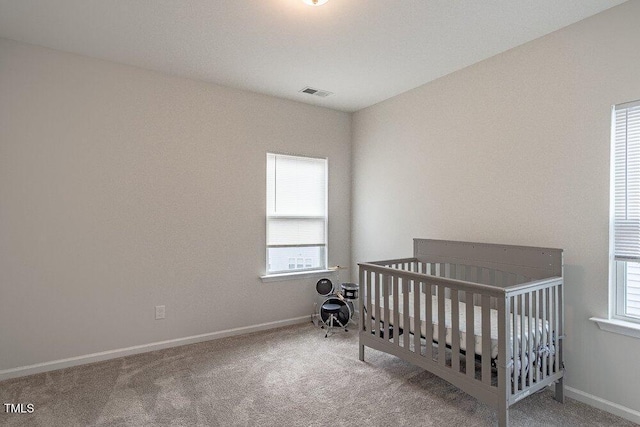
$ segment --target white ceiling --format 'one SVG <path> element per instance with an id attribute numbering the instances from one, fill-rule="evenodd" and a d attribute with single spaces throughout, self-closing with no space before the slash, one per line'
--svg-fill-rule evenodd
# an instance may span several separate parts
<path id="1" fill-rule="evenodd" d="M 347 111 L 356 111 L 583 19 L 626 0 L 332 0 L 323 6 L 312 7 L 296 0 L 0 0 L 0 37 L 16 40 L 201 80 Z M 305 85 L 333 92 L 331 96 L 323 98 L 298 93 Z"/>

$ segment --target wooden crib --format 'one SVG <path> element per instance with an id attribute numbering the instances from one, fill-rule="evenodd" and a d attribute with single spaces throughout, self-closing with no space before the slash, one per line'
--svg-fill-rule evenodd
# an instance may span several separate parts
<path id="1" fill-rule="evenodd" d="M 556 249 L 422 239 L 414 239 L 414 258 L 408 258 L 359 264 L 360 308 L 359 357 L 363 361 L 365 346 L 392 354 L 429 371 L 497 410 L 499 426 L 507 426 L 509 407 L 529 395 L 555 382 L 555 399 L 564 402 L 563 381 L 563 272 L 562 249 Z"/>

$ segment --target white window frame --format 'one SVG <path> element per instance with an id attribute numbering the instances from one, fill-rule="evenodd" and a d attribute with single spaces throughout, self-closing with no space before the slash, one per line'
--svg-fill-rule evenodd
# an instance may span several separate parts
<path id="1" fill-rule="evenodd" d="M 595 317 L 591 318 L 603 330 L 637 338 L 640 338 L 640 316 L 627 314 L 628 307 L 627 300 L 627 284 L 628 274 L 627 269 L 629 262 L 640 262 L 639 244 L 633 227 L 638 226 L 634 222 L 638 216 L 638 207 L 636 203 L 629 204 L 629 200 L 633 201 L 638 199 L 638 187 L 633 186 L 630 190 L 636 192 L 630 196 L 628 182 L 637 183 L 639 178 L 635 173 L 629 174 L 629 161 L 636 162 L 632 170 L 640 172 L 640 166 L 637 162 L 638 156 L 638 147 L 632 147 L 631 157 L 629 157 L 628 135 L 625 127 L 625 153 L 623 174 L 617 177 L 624 176 L 624 202 L 617 207 L 624 206 L 624 218 L 620 218 L 620 211 L 616 217 L 616 172 L 622 170 L 617 168 L 616 157 L 616 112 L 628 108 L 640 107 L 640 100 L 612 106 L 611 117 L 610 192 L 610 229 L 609 258 L 609 297 L 608 318 Z M 621 221 L 620 236 L 622 244 L 616 248 L 616 220 Z M 621 164 L 620 158 L 617 165 Z"/>
<path id="2" fill-rule="evenodd" d="M 611 273 L 610 296 L 610 318 L 638 324 L 640 324 L 640 316 L 628 315 L 627 310 L 628 306 L 627 301 L 627 266 L 629 262 L 638 262 L 639 260 L 616 258 L 615 249 L 615 201 L 616 157 L 616 111 L 629 108 L 637 108 L 640 104 L 640 100 L 612 106 L 611 115 L 611 205 L 610 209 L 611 223 L 610 269 Z M 629 206 L 626 201 L 624 206 Z M 625 167 L 624 171 L 629 171 Z M 627 178 L 625 174 L 625 183 Z"/>
<path id="3" fill-rule="evenodd" d="M 310 277 L 316 274 L 325 274 L 334 270 L 328 269 L 328 255 L 329 251 L 328 232 L 328 206 L 329 176 L 328 159 L 323 157 L 318 157 L 276 152 L 267 152 L 267 159 L 269 155 L 286 156 L 296 158 L 323 160 L 325 168 L 325 210 L 324 215 L 320 216 L 314 215 L 313 216 L 301 215 L 290 216 L 284 215 L 271 215 L 266 211 L 267 231 L 269 226 L 268 223 L 270 218 L 285 219 L 324 219 L 324 248 L 320 267 L 305 268 L 304 257 L 302 257 L 302 268 L 297 268 L 299 256 L 289 258 L 296 260 L 296 268 L 270 272 L 269 251 L 270 248 L 286 247 L 315 247 L 318 245 L 269 245 L 265 238 L 266 246 L 266 274 L 260 277 L 265 283 L 274 280 Z M 266 197 L 270 196 L 266 193 Z"/>

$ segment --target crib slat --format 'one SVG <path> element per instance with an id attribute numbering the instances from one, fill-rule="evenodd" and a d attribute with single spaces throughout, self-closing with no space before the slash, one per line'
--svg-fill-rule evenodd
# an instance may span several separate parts
<path id="1" fill-rule="evenodd" d="M 558 367 L 558 371 L 561 371 L 563 368 L 563 341 L 559 341 L 564 339 L 564 319 L 563 306 L 564 302 L 563 287 L 562 283 L 557 286 L 558 297 L 557 302 L 557 321 L 556 328 L 558 339 L 558 344 L 556 348 L 556 362 Z"/>
<path id="2" fill-rule="evenodd" d="M 482 295 L 482 339 L 482 382 L 487 385 L 491 385 L 491 325 L 490 296 L 486 295 Z"/>
<path id="3" fill-rule="evenodd" d="M 554 300 L 554 347 L 555 351 L 554 372 L 559 372 L 561 367 L 560 368 L 559 349 L 559 330 L 560 332 L 559 323 L 559 292 L 558 286 L 553 286 Z"/>
<path id="4" fill-rule="evenodd" d="M 520 355 L 520 371 L 519 378 L 521 382 L 521 388 L 524 389 L 525 387 L 525 372 L 527 352 L 525 346 L 526 342 L 525 335 L 526 311 L 525 310 L 525 296 L 523 293 L 520 297 L 520 333 L 519 337 Z"/>
<path id="5" fill-rule="evenodd" d="M 383 317 L 385 324 L 385 326 L 382 332 L 382 338 L 388 341 L 389 337 L 389 325 L 391 321 L 390 317 L 389 304 L 389 293 L 391 277 L 390 275 L 386 275 L 382 274 L 382 281 L 383 311 Z"/>
<path id="6" fill-rule="evenodd" d="M 393 341 L 395 345 L 399 345 L 399 303 L 400 305 L 399 298 L 399 278 L 395 277 L 393 279 L 393 314 L 394 312 L 393 319 Z"/>
<path id="7" fill-rule="evenodd" d="M 376 314 L 376 307 L 378 306 L 380 297 L 377 295 L 375 279 L 376 274 L 371 271 L 367 271 L 367 289 L 371 291 L 370 295 L 367 302 L 369 308 L 367 313 L 368 315 L 369 321 L 371 324 L 371 333 L 375 332 L 378 333 L 380 328 L 375 324 L 380 321 L 379 313 L 377 316 Z"/>
<path id="8" fill-rule="evenodd" d="M 551 319 L 550 324 L 553 331 L 552 335 L 550 337 L 551 345 L 553 345 L 554 350 L 554 354 L 550 355 L 549 364 L 549 369 L 551 374 L 556 372 L 554 364 L 555 360 L 555 350 L 557 350 L 556 341 L 556 335 L 557 337 L 556 328 L 556 313 L 555 296 L 554 291 L 555 287 L 551 287 L 553 288 L 549 288 L 549 300 L 550 298 L 549 306 Z"/>
<path id="9" fill-rule="evenodd" d="M 358 304 L 359 316 L 360 316 L 358 324 L 362 326 L 363 330 L 367 330 L 366 318 L 364 314 L 364 308 L 366 299 L 368 299 L 368 295 L 365 290 L 365 275 L 364 270 L 361 266 L 359 269 L 359 291 L 361 295 L 359 299 Z"/>
<path id="10" fill-rule="evenodd" d="M 424 295 L 424 304 L 423 308 L 424 312 L 425 329 L 425 341 L 426 339 L 425 355 L 433 359 L 433 292 L 433 288 L 429 283 L 425 283 L 423 295 Z"/>
<path id="11" fill-rule="evenodd" d="M 551 354 L 551 350 L 555 351 L 554 342 L 554 338 L 556 334 L 555 327 L 555 319 L 556 315 L 554 311 L 553 302 L 553 289 L 547 287 L 547 309 L 549 312 L 549 359 L 548 363 L 549 375 L 553 374 L 553 367 L 554 355 Z"/>
<path id="12" fill-rule="evenodd" d="M 527 374 L 528 384 L 532 386 L 533 360 L 534 354 L 533 349 L 534 344 L 533 340 L 535 332 L 535 324 L 532 324 L 533 319 L 534 319 L 532 311 L 532 303 L 533 293 L 529 292 L 527 295 L 528 321 L 527 319 L 528 333 L 528 343 L 527 347 L 528 363 L 528 370 Z"/>
<path id="13" fill-rule="evenodd" d="M 513 366 L 512 373 L 512 378 L 514 386 L 514 393 L 519 390 L 518 384 L 517 365 L 516 361 L 519 356 L 517 334 L 518 310 L 518 300 L 519 296 L 513 296 L 513 315 L 512 342 L 512 349 L 513 347 L 512 357 Z"/>
<path id="14" fill-rule="evenodd" d="M 498 395 L 502 401 L 507 400 L 508 391 L 510 386 L 509 371 L 508 364 L 504 362 L 509 360 L 508 355 L 510 351 L 509 343 L 508 339 L 509 335 L 510 303 L 509 305 L 510 298 L 506 297 L 497 298 L 498 324 L 498 378 Z"/>
<path id="15" fill-rule="evenodd" d="M 410 326 L 410 306 L 409 302 L 410 280 L 407 278 L 402 278 L 403 303 L 402 307 L 402 311 L 404 315 L 403 326 L 403 347 L 408 350 L 409 348 Z"/>
<path id="16" fill-rule="evenodd" d="M 540 291 L 534 291 L 530 294 L 533 298 L 533 312 L 532 310 L 533 323 L 535 328 L 532 333 L 533 337 L 533 346 L 534 350 L 531 355 L 532 358 L 530 368 L 533 372 L 533 381 L 539 382 L 540 378 L 540 364 L 538 363 L 539 357 L 540 344 L 542 341 L 540 326 L 540 305 L 538 297 Z"/>
<path id="17" fill-rule="evenodd" d="M 452 369 L 456 372 L 460 372 L 460 339 L 459 316 L 459 300 L 458 291 L 452 288 L 451 293 L 451 329 L 452 333 L 451 342 L 451 351 Z"/>
<path id="18" fill-rule="evenodd" d="M 442 286 L 437 286 L 438 302 L 438 361 L 440 365 L 445 366 L 446 362 L 446 339 L 445 316 L 445 288 Z"/>
<path id="19" fill-rule="evenodd" d="M 370 333 L 372 330 L 371 326 L 372 321 L 371 320 L 372 316 L 371 307 L 371 303 L 372 297 L 371 292 L 370 273 L 361 267 L 361 271 L 364 270 L 363 275 L 363 281 L 361 278 L 361 282 L 364 286 L 364 294 L 362 303 L 364 304 L 367 317 L 363 317 L 366 323 L 363 323 L 363 329 L 368 330 Z M 365 312 L 361 315 L 365 316 Z"/>
<path id="20" fill-rule="evenodd" d="M 425 315 L 426 329 L 426 351 L 425 355 L 433 359 L 433 292 L 433 288 L 431 284 L 425 283 L 424 302 Z"/>
<path id="21" fill-rule="evenodd" d="M 380 319 L 384 319 L 384 323 L 381 327 L 380 333 L 380 337 L 386 339 L 387 332 L 386 331 L 391 323 L 391 319 L 389 319 L 389 313 L 387 313 L 389 306 L 389 292 L 392 288 L 389 288 L 388 284 L 391 279 L 391 276 L 388 276 L 380 272 L 378 287 L 380 294 Z"/>
<path id="22" fill-rule="evenodd" d="M 375 298 L 374 302 L 375 306 L 375 317 L 377 325 L 375 329 L 378 337 L 380 334 L 380 330 L 383 326 L 381 316 L 380 304 L 381 300 L 381 295 L 380 291 L 381 285 L 380 286 L 381 279 L 381 275 L 378 273 L 374 273 L 374 281 L 373 286 L 375 290 Z M 385 323 L 389 320 L 385 319 Z"/>
<path id="23" fill-rule="evenodd" d="M 474 293 L 466 291 L 465 294 L 466 316 L 466 373 L 468 378 L 475 378 L 475 343 L 474 320 Z"/>
<path id="24" fill-rule="evenodd" d="M 413 309 L 414 317 L 414 351 L 417 355 L 421 353 L 420 337 L 421 339 L 421 321 L 420 298 L 421 293 L 420 290 L 421 284 L 418 280 L 414 280 L 413 284 L 414 284 L 413 290 L 414 294 L 413 296 L 414 310 Z"/>
<path id="25" fill-rule="evenodd" d="M 546 348 L 543 348 L 542 361 L 542 373 L 541 377 L 544 381 L 547 375 L 547 360 L 548 340 L 548 336 L 550 331 L 547 329 L 551 327 L 551 325 L 547 323 L 549 319 L 547 311 L 547 288 L 540 290 L 542 299 L 542 306 L 543 326 L 544 324 L 543 333 L 543 344 Z"/>

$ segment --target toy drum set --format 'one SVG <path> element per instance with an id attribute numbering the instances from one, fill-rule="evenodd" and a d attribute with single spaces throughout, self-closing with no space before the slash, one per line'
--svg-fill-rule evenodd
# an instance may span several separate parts
<path id="1" fill-rule="evenodd" d="M 349 322 L 354 323 L 353 318 L 355 310 L 355 302 L 358 298 L 359 289 L 357 284 L 353 283 L 342 283 L 340 290 L 336 292 L 333 283 L 328 278 L 323 278 L 318 281 L 316 285 L 316 291 L 323 299 L 319 309 L 318 316 L 323 324 L 321 328 L 328 327 L 325 337 L 327 337 L 329 333 L 333 328 L 338 326 L 347 331 L 347 326 Z"/>

